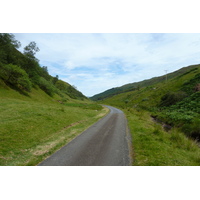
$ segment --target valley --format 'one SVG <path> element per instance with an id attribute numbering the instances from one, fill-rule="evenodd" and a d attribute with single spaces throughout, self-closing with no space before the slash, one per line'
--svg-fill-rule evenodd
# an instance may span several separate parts
<path id="1" fill-rule="evenodd" d="M 122 134 L 125 129 L 122 130 L 119 125 L 123 120 L 117 120 L 117 112 L 112 118 L 108 119 L 113 110 L 101 105 L 112 106 L 122 110 L 126 117 L 131 136 L 130 155 L 131 165 L 138 166 L 200 166 L 200 150 L 199 146 L 200 136 L 200 64 L 188 66 L 162 76 L 149 79 L 124 85 L 120 87 L 113 88 L 89 98 L 84 95 L 74 86 L 60 79 L 58 75 L 54 76 L 50 75 L 47 66 L 40 66 L 39 61 L 34 55 L 40 50 L 35 42 L 30 42 L 24 49 L 23 53 L 17 50 L 21 43 L 15 39 L 13 34 L 1 34 L 0 35 L 0 166 L 25 166 L 29 165 L 33 166 L 37 165 L 47 158 L 72 141 L 78 136 L 102 118 L 113 122 L 115 126 L 111 123 L 105 122 L 106 127 L 100 127 L 99 130 L 95 130 L 98 138 L 101 134 L 110 140 L 110 144 L 104 139 L 107 149 L 113 149 L 113 152 L 117 152 L 120 145 L 120 141 L 116 147 L 112 142 L 118 139 L 114 134 L 126 136 Z M 105 162 L 100 163 L 95 157 L 95 165 L 102 165 L 102 163 L 110 163 L 106 165 L 117 165 L 124 162 L 111 162 L 101 157 Z M 112 161 L 112 155 L 105 151 L 103 144 L 101 150 L 103 155 L 109 157 Z M 94 149 L 90 150 L 92 153 L 98 145 L 98 139 L 96 139 L 97 144 L 93 145 Z M 73 163 L 78 163 L 81 156 L 77 156 L 78 160 L 73 160 Z M 171 127 L 166 131 L 163 126 Z M 119 159 L 124 160 L 123 156 Z M 78 149 L 79 145 L 74 148 Z M 105 135 L 109 132 L 109 136 Z M 102 156 L 101 152 L 98 154 Z"/>
<path id="2" fill-rule="evenodd" d="M 180 70 L 170 74 L 166 82 L 165 76 L 143 81 L 142 83 L 134 83 L 134 85 L 140 85 L 139 89 L 134 87 L 131 91 L 123 92 L 113 95 L 112 93 L 105 98 L 104 93 L 95 96 L 99 99 L 97 102 L 117 107 L 123 110 L 126 114 L 131 132 L 132 136 L 133 156 L 134 160 L 133 165 L 195 165 L 199 165 L 200 157 L 199 145 L 200 133 L 200 92 L 198 88 L 200 81 L 200 66 L 198 65 L 181 68 Z M 172 129 L 167 132 L 163 129 L 162 124 L 168 124 Z M 161 123 L 156 123 L 152 119 L 152 117 L 158 119 Z M 148 82 L 148 85 L 142 86 L 143 82 Z M 154 79 L 153 83 L 150 82 Z"/>

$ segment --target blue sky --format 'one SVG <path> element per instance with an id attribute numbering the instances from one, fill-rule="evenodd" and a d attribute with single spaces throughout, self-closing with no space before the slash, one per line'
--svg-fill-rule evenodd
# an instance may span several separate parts
<path id="1" fill-rule="evenodd" d="M 75 85 L 84 95 L 91 96 L 111 88 L 121 86 L 124 84 L 140 81 L 165 74 L 166 69 L 169 73 L 186 66 L 200 63 L 200 34 L 196 33 L 170 33 L 126 33 L 73 33 L 48 33 L 50 34 L 43 33 L 39 34 L 35 33 L 18 33 L 14 35 L 22 44 L 21 51 L 31 41 L 35 41 L 40 49 L 36 56 L 40 61 L 40 66 L 47 66 L 49 73 L 53 76 L 58 75 L 60 79 L 70 83 L 71 85 Z"/>

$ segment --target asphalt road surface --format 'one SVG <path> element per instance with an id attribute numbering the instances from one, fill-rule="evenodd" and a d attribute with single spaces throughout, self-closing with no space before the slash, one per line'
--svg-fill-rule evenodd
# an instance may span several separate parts
<path id="1" fill-rule="evenodd" d="M 130 151 L 130 137 L 129 132 L 127 126 L 127 122 L 124 113 L 120 110 L 111 106 L 107 106 L 111 111 L 103 118 L 89 128 L 69 143 L 56 152 L 45 160 L 40 163 L 39 166 L 127 166 L 131 164 Z"/>

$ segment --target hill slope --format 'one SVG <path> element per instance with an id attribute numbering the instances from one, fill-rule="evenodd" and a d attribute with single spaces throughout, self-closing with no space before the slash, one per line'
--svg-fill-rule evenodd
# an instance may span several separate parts
<path id="1" fill-rule="evenodd" d="M 123 93 L 140 89 L 140 88 L 155 84 L 160 82 L 164 82 L 166 79 L 166 75 L 163 75 L 163 76 L 151 78 L 152 79 L 145 80 L 138 82 L 127 84 L 120 87 L 113 88 L 105 91 L 101 93 L 95 95 L 91 97 L 90 98 L 90 99 L 96 101 L 105 99 L 118 94 Z M 177 76 L 181 76 L 182 74 L 186 73 L 191 70 L 199 67 L 200 65 L 191 65 L 193 66 L 184 67 L 174 72 L 167 74 L 167 79 L 170 79 Z"/>
<path id="2" fill-rule="evenodd" d="M 3 82 L 9 87 L 25 95 L 29 95 L 29 92 L 31 92 L 32 88 L 40 88 L 50 96 L 57 94 L 62 97 L 66 95 L 71 98 L 83 100 L 87 98 L 79 91 L 73 87 L 69 84 L 63 81 L 58 79 L 58 76 L 54 77 L 48 74 L 48 70 L 46 66 L 40 67 L 38 59 L 34 56 L 39 50 L 35 42 L 30 42 L 24 49 L 24 53 L 19 52 L 16 48 L 20 46 L 20 42 L 15 40 L 14 35 L 10 34 L 6 34 L 0 33 L 0 80 L 1 80 L 0 84 L 3 85 Z"/>
<path id="3" fill-rule="evenodd" d="M 115 95 L 100 101 L 103 104 L 111 105 L 123 109 L 126 114 L 133 139 L 133 151 L 134 165 L 200 165 L 200 153 L 199 144 L 195 143 L 200 141 L 200 65 L 190 66 L 192 67 L 182 68 L 186 71 L 183 73 L 175 72 L 176 75 L 166 81 L 157 82 L 133 91 L 125 92 Z"/>
<path id="4" fill-rule="evenodd" d="M 131 91 L 119 94 L 109 98 L 105 99 L 104 102 L 110 104 L 124 108 L 131 108 L 144 109 L 150 111 L 152 115 L 156 116 L 169 124 L 173 126 L 181 127 L 186 133 L 196 137 L 196 136 L 200 135 L 199 130 L 198 124 L 199 120 L 198 120 L 200 112 L 200 87 L 199 89 L 200 81 L 200 65 L 196 65 L 194 66 L 190 66 L 173 73 L 170 78 L 166 81 L 155 81 L 158 83 L 149 84 L 145 87 L 140 88 L 139 90 Z M 187 129 L 185 128 L 187 123 Z M 182 70 L 183 70 L 184 69 L 184 74 Z"/>
<path id="5" fill-rule="evenodd" d="M 70 141 L 92 124 L 105 115 L 107 111 L 100 106 L 92 102 L 81 93 L 69 84 L 59 79 L 48 74 L 47 67 L 40 67 L 39 62 L 30 51 L 23 54 L 17 51 L 15 47 L 19 44 L 11 34 L 0 34 L 0 121 L 0 165 L 36 165 L 44 159 Z"/>

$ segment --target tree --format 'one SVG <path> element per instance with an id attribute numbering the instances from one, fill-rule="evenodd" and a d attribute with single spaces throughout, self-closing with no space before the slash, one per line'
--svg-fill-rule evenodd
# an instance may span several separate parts
<path id="1" fill-rule="evenodd" d="M 1 47 L 11 45 L 16 48 L 19 48 L 21 45 L 21 43 L 14 38 L 16 37 L 12 34 L 6 33 L 0 33 L 0 45 Z"/>
<path id="2" fill-rule="evenodd" d="M 41 70 L 40 75 L 40 76 L 44 77 L 44 78 L 49 81 L 53 78 L 49 75 L 47 66 L 43 66 L 43 68 L 42 66 L 40 72 Z"/>
<path id="3" fill-rule="evenodd" d="M 35 54 L 41 50 L 37 47 L 36 42 L 33 41 L 29 43 L 24 49 L 24 56 L 25 54 L 28 58 L 32 59 L 37 60 L 35 57 Z"/>
<path id="4" fill-rule="evenodd" d="M 56 77 L 53 77 L 52 82 L 54 84 L 54 86 L 59 79 L 59 76 L 57 74 Z"/>
<path id="5" fill-rule="evenodd" d="M 1 62 L 5 64 L 14 63 L 16 61 L 15 56 L 16 58 L 16 52 L 15 48 L 19 48 L 21 45 L 21 43 L 14 38 L 16 37 L 12 34 L 6 33 L 0 33 L 0 62 Z"/>
<path id="6" fill-rule="evenodd" d="M 51 82 L 46 80 L 45 78 L 41 77 L 40 76 L 38 84 L 40 88 L 50 96 L 54 96 L 53 95 L 56 90 L 55 87 Z"/>
<path id="7" fill-rule="evenodd" d="M 68 86 L 67 83 L 63 82 L 65 81 L 59 80 L 55 83 L 55 86 L 61 91 L 66 92 Z"/>
<path id="8" fill-rule="evenodd" d="M 36 84 L 36 85 L 38 84 L 41 70 L 41 68 L 39 64 L 39 60 L 35 57 L 36 52 L 40 51 L 39 50 L 39 49 L 34 41 L 30 42 L 24 49 L 25 61 L 23 67 L 28 74 L 30 79 L 31 79 L 32 83 Z"/>
<path id="9" fill-rule="evenodd" d="M 31 83 L 29 79 L 28 75 L 23 69 L 16 65 L 10 64 L 7 65 L 0 65 L 0 78 L 5 81 L 4 82 L 22 90 L 30 91 L 31 89 Z"/>

